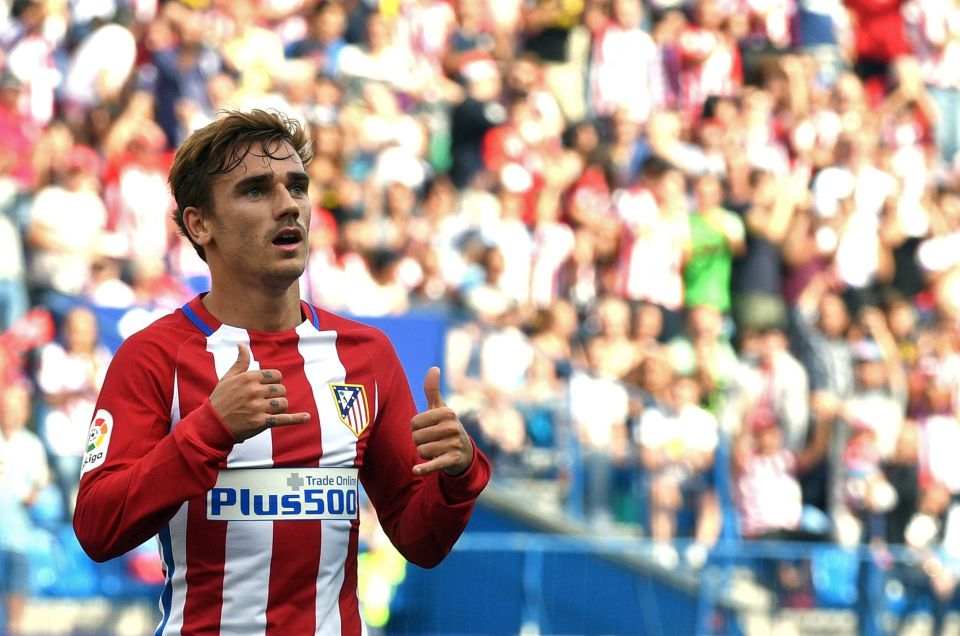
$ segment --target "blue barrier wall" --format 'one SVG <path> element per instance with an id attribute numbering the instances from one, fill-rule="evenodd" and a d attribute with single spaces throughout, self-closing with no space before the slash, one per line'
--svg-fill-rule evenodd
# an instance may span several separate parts
<path id="1" fill-rule="evenodd" d="M 697 590 L 686 591 L 618 557 L 619 547 L 606 548 L 592 539 L 549 534 L 499 511 L 480 504 L 466 532 L 447 559 L 432 571 L 408 565 L 407 576 L 395 595 L 387 632 L 393 634 L 571 634 L 652 635 L 697 633 L 700 618 Z M 741 634 L 733 614 L 714 608 L 708 618 L 713 634 Z"/>

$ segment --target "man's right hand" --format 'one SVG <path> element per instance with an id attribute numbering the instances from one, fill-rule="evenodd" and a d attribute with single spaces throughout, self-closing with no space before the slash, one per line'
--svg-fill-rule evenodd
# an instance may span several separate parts
<path id="1" fill-rule="evenodd" d="M 219 381 L 209 398 L 211 405 L 226 427 L 238 441 L 243 441 L 269 428 L 300 424 L 310 420 L 310 414 L 305 412 L 286 414 L 288 403 L 280 371 L 273 369 L 268 369 L 248 371 L 251 357 L 248 345 L 239 343 L 237 360 Z"/>

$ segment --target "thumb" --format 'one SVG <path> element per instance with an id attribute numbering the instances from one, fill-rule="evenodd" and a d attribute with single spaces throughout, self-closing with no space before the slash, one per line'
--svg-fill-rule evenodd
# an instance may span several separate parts
<path id="1" fill-rule="evenodd" d="M 445 405 L 440 392 L 440 369 L 434 366 L 429 369 L 424 381 L 424 394 L 427 401 L 427 405 L 429 409 L 441 407 Z"/>
<path id="2" fill-rule="evenodd" d="M 248 370 L 250 363 L 250 353 L 249 346 L 244 343 L 238 343 L 238 356 L 236 361 L 223 376 L 226 377 L 242 374 Z"/>

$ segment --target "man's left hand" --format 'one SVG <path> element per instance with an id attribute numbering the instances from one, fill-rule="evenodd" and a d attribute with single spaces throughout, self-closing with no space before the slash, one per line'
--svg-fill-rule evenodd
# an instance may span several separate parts
<path id="1" fill-rule="evenodd" d="M 428 461 L 414 466 L 413 473 L 422 476 L 441 470 L 452 476 L 462 474 L 472 463 L 474 451 L 472 442 L 453 410 L 445 405 L 440 393 L 440 370 L 436 367 L 430 367 L 424 381 L 424 394 L 427 400 L 427 410 L 414 416 L 411 421 L 413 432 L 413 439 L 420 457 Z"/>

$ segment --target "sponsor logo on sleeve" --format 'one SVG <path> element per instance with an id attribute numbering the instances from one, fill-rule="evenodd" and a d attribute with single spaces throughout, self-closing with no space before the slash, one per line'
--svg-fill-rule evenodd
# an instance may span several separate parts
<path id="1" fill-rule="evenodd" d="M 369 424 L 369 411 L 364 386 L 357 384 L 331 384 L 330 386 L 341 421 L 358 437 Z"/>
<path id="2" fill-rule="evenodd" d="M 99 409 L 95 414 L 88 431 L 84 456 L 81 469 L 81 475 L 102 465 L 105 461 L 114 425 L 112 413 L 104 409 Z"/>

